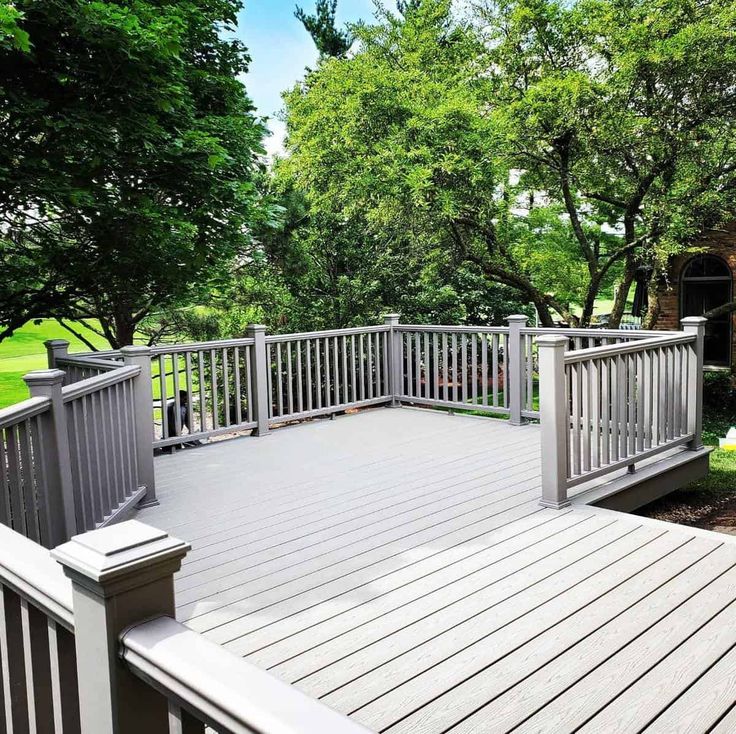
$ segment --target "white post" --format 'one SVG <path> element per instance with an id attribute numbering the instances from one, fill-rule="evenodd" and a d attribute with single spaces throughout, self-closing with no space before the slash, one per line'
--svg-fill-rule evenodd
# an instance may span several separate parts
<path id="1" fill-rule="evenodd" d="M 48 368 L 52 369 L 56 368 L 56 360 L 59 358 L 64 358 L 68 356 L 68 351 L 70 344 L 68 341 L 60 339 L 56 339 L 54 340 L 48 340 L 44 342 L 47 352 Z"/>
<path id="2" fill-rule="evenodd" d="M 688 367 L 688 414 L 687 418 L 688 432 L 693 434 L 694 438 L 687 446 L 692 450 L 698 450 L 703 448 L 702 437 L 703 383 L 703 358 L 705 327 L 708 319 L 702 317 L 685 317 L 681 321 L 683 331 L 696 335 L 696 341 L 688 351 L 689 362 Z"/>
<path id="3" fill-rule="evenodd" d="M 391 407 L 399 407 L 400 403 L 398 397 L 401 391 L 403 366 L 402 361 L 401 333 L 394 328 L 399 324 L 399 314 L 388 314 L 384 316 L 384 324 L 390 327 L 388 338 L 388 344 L 389 350 L 388 359 L 390 378 L 390 389 L 392 398 Z"/>
<path id="4" fill-rule="evenodd" d="M 63 567 L 72 584 L 81 731 L 85 734 L 120 734 L 168 731 L 168 705 L 163 697 L 127 670 L 119 654 L 119 638 L 126 628 L 143 620 L 161 616 L 175 617 L 173 576 L 190 546 L 160 530 L 135 521 L 129 521 L 79 535 L 52 551 L 52 555 Z"/>
<path id="5" fill-rule="evenodd" d="M 567 460 L 569 425 L 569 411 L 566 392 L 564 358 L 568 343 L 567 337 L 561 336 L 548 335 L 537 338 L 539 365 L 539 385 L 541 428 L 541 451 L 542 505 L 546 507 L 561 508 L 570 504 L 567 495 Z"/>
<path id="6" fill-rule="evenodd" d="M 254 435 L 259 436 L 267 435 L 269 431 L 269 406 L 268 373 L 270 366 L 267 362 L 267 352 L 265 340 L 266 325 L 250 324 L 247 329 L 247 336 L 254 339 L 253 352 L 253 362 L 251 372 L 251 381 L 249 398 L 253 403 L 253 414 L 257 423 Z"/>
<path id="7" fill-rule="evenodd" d="M 157 505 L 153 451 L 154 432 L 153 427 L 153 401 L 151 367 L 151 348 L 143 346 L 125 346 L 120 350 L 126 365 L 140 366 L 140 373 L 133 381 L 135 434 L 137 457 L 138 485 L 147 487 L 147 491 L 144 499 L 139 503 L 138 507 L 145 507 Z M 162 404 L 162 410 L 166 410 L 166 406 Z"/>
<path id="8" fill-rule="evenodd" d="M 523 403 L 524 390 L 526 382 L 525 367 L 526 363 L 524 345 L 524 340 L 521 333 L 521 329 L 527 326 L 527 316 L 518 314 L 506 317 L 509 327 L 508 353 L 505 357 L 507 370 L 506 369 L 504 389 L 509 391 L 509 399 L 510 421 L 511 425 L 521 425 L 527 422 L 521 415 Z"/>
<path id="9" fill-rule="evenodd" d="M 40 460 L 44 470 L 45 486 L 43 490 L 47 496 L 38 499 L 45 502 L 47 517 L 47 527 L 42 528 L 42 542 L 46 547 L 51 548 L 69 539 L 77 530 L 74 495 L 65 407 L 63 402 L 62 389 L 65 372 L 55 369 L 32 371 L 23 377 L 28 387 L 31 397 L 48 397 L 51 401 L 50 411 L 42 416 L 42 439 L 40 447 Z"/>

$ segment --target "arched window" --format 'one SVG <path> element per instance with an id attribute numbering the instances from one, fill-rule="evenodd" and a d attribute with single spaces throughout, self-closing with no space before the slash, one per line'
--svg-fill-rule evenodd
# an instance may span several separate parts
<path id="1" fill-rule="evenodd" d="M 707 312 L 732 300 L 733 278 L 730 268 L 724 260 L 711 255 L 701 255 L 689 261 L 683 270 L 681 286 L 681 316 L 701 316 Z M 704 348 L 704 360 L 706 365 L 721 366 L 729 366 L 731 361 L 731 318 L 729 313 L 709 319 L 706 329 Z"/>

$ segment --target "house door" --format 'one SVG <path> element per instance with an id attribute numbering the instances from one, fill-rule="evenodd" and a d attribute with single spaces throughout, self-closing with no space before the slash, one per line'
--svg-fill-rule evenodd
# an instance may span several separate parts
<path id="1" fill-rule="evenodd" d="M 689 262 L 683 272 L 681 287 L 681 316 L 701 316 L 707 312 L 732 300 L 732 274 L 727 264 L 719 258 L 712 256 L 699 256 Z M 706 365 L 719 366 L 729 366 L 731 361 L 731 315 L 727 314 L 710 319 L 706 325 L 704 348 L 704 361 Z"/>

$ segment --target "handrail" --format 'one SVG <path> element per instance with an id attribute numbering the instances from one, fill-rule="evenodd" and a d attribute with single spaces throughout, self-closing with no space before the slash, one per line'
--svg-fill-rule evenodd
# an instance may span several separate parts
<path id="1" fill-rule="evenodd" d="M 141 371 L 140 367 L 133 365 L 125 366 L 119 365 L 115 370 L 91 377 L 66 386 L 62 388 L 63 401 L 66 403 L 81 397 L 98 391 L 103 389 L 132 379 L 138 376 Z"/>
<path id="2" fill-rule="evenodd" d="M 444 332 L 451 333 L 470 333 L 503 334 L 508 333 L 509 327 L 498 326 L 496 327 L 490 327 L 470 325 L 464 326 L 438 325 L 404 324 L 399 324 L 394 327 L 396 331 L 408 332 L 419 331 L 433 333 L 440 333 Z"/>
<path id="3" fill-rule="evenodd" d="M 634 330 L 617 329 L 572 328 L 560 327 L 523 327 L 520 333 L 534 335 L 574 336 L 596 338 L 613 338 L 620 337 L 630 339 L 642 339 L 657 336 L 664 336 L 679 333 L 675 331 L 645 330 L 638 329 Z"/>
<path id="4" fill-rule="evenodd" d="M 56 362 L 57 366 L 61 366 L 94 367 L 102 370 L 109 371 L 117 369 L 122 363 L 118 361 L 108 360 L 92 357 L 88 357 L 74 354 L 63 357 L 57 357 Z"/>
<path id="5" fill-rule="evenodd" d="M 40 545 L 5 526 L 0 524 L 0 583 L 9 587 L 44 613 L 70 631 L 74 631 L 74 621 L 71 583 L 58 563 L 52 559 L 48 550 Z"/>
<path id="6" fill-rule="evenodd" d="M 271 734 L 367 734 L 369 730 L 244 660 L 169 617 L 159 617 L 126 629 L 120 636 L 121 657 L 135 675 L 209 725 L 237 734 L 264 732 Z"/>
<path id="7" fill-rule="evenodd" d="M 696 336 L 692 334 L 674 333 L 667 336 L 641 340 L 626 344 L 605 345 L 573 351 L 566 351 L 565 356 L 565 364 L 570 364 L 598 358 L 634 353 L 655 347 L 664 347 L 690 343 L 696 341 Z"/>
<path id="8" fill-rule="evenodd" d="M 266 343 L 271 343 L 304 340 L 318 338 L 324 338 L 386 332 L 390 330 L 386 325 L 374 325 L 372 326 L 358 327 L 298 333 L 278 334 L 267 335 L 265 338 Z"/>
<path id="9" fill-rule="evenodd" d="M 51 404 L 50 398 L 46 397 L 33 397 L 25 400 L 0 410 L 0 430 L 41 414 L 48 410 Z"/>
<path id="10" fill-rule="evenodd" d="M 151 355 L 157 355 L 175 353 L 181 353 L 212 349 L 240 346 L 248 346 L 254 343 L 253 337 L 244 337 L 238 338 L 200 342 L 193 342 L 178 344 L 163 344 L 151 348 Z"/>

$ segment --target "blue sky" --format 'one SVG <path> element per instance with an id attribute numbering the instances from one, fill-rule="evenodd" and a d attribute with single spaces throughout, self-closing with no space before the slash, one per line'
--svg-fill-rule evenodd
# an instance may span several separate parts
<path id="1" fill-rule="evenodd" d="M 269 123 L 273 136 L 265 143 L 269 153 L 280 150 L 284 131 L 283 123 L 273 118 L 282 106 L 281 92 L 290 87 L 303 75 L 305 66 L 314 65 L 318 57 L 313 42 L 301 24 L 294 16 L 295 5 L 299 4 L 310 14 L 314 9 L 314 0 L 265 0 L 245 0 L 245 6 L 239 17 L 238 37 L 246 43 L 252 58 L 250 70 L 245 80 L 248 93 L 255 104 L 259 114 L 272 118 Z M 373 0 L 338 0 L 338 23 L 372 18 L 374 5 Z"/>

